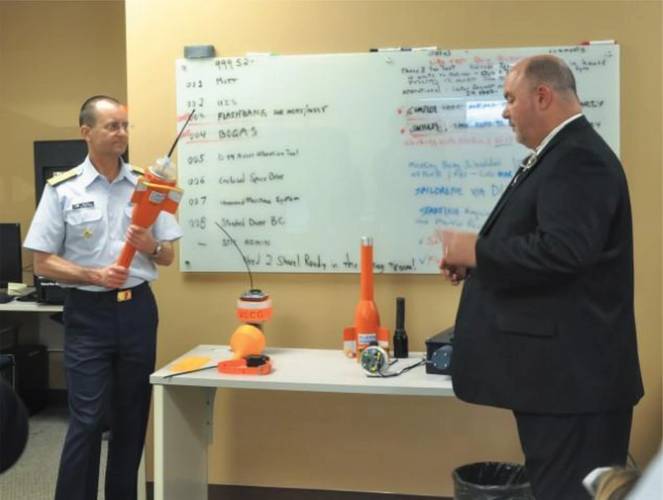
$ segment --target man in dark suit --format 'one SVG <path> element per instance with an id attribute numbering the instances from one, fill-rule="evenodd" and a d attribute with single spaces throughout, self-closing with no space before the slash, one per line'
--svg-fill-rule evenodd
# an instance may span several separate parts
<path id="1" fill-rule="evenodd" d="M 504 87 L 506 106 L 502 116 L 509 121 L 519 142 L 534 151 L 523 163 L 478 234 L 442 231 L 445 256 L 440 265 L 443 275 L 455 284 L 465 281 L 455 325 L 453 384 L 456 395 L 464 401 L 510 409 L 514 412 L 528 475 L 537 500 L 589 499 L 580 482 L 593 468 L 626 463 L 633 407 L 643 394 L 636 342 L 633 302 L 633 256 L 631 210 L 625 175 L 619 160 L 582 114 L 572 73 L 562 60 L 553 56 L 536 56 L 519 61 L 506 76 Z"/>

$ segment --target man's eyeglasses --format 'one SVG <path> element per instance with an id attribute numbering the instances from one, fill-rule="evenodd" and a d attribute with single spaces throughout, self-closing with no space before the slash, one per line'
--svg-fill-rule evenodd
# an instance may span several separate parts
<path id="1" fill-rule="evenodd" d="M 129 123 L 127 122 L 110 122 L 106 124 L 102 127 L 107 131 L 113 133 L 120 131 L 121 129 L 127 132 L 129 128 Z"/>

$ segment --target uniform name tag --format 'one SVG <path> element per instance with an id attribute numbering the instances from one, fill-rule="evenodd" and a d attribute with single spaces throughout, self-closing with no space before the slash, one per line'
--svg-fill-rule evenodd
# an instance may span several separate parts
<path id="1" fill-rule="evenodd" d="M 86 201 L 88 202 L 83 202 L 75 204 L 72 205 L 72 209 L 77 210 L 75 209 L 88 208 L 94 208 L 94 201 Z"/>
<path id="2" fill-rule="evenodd" d="M 117 302 L 123 302 L 131 300 L 132 296 L 132 291 L 130 290 L 119 290 L 117 293 Z"/>

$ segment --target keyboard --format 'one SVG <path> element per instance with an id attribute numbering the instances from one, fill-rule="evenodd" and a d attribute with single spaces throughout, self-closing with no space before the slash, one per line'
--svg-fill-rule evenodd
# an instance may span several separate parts
<path id="1" fill-rule="evenodd" d="M 15 297 L 7 294 L 7 292 L 0 291 L 0 304 L 8 303 L 9 302 L 13 301 Z"/>
<path id="2" fill-rule="evenodd" d="M 34 291 L 27 294 L 20 296 L 16 299 L 17 301 L 26 302 L 37 302 L 37 295 L 36 291 Z"/>

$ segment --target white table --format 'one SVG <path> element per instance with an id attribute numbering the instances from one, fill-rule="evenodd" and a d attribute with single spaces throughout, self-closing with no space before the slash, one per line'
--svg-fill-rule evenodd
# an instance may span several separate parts
<path id="1" fill-rule="evenodd" d="M 371 378 L 366 376 L 354 360 L 346 358 L 340 350 L 281 348 L 268 348 L 265 353 L 272 359 L 274 370 L 269 376 L 220 374 L 215 367 L 217 361 L 232 358 L 228 346 L 200 345 L 151 375 L 150 380 L 154 387 L 154 500 L 207 500 L 208 472 L 207 447 L 212 441 L 214 396 L 217 388 L 249 389 L 420 396 L 453 396 L 450 377 L 426 374 L 423 365 L 400 376 L 391 378 Z M 168 367 L 184 358 L 193 356 L 209 357 L 211 369 L 167 378 L 172 372 Z M 424 354 L 411 352 L 409 359 L 401 360 L 394 366 L 394 370 L 416 362 Z"/>

